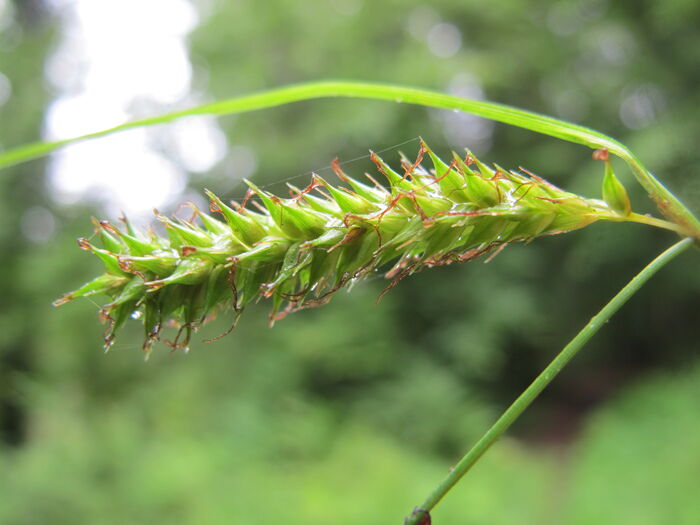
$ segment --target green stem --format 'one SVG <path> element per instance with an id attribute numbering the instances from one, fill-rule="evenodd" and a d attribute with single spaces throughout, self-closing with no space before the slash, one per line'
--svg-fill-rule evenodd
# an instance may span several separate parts
<path id="1" fill-rule="evenodd" d="M 531 384 L 510 406 L 464 457 L 457 464 L 447 476 L 405 522 L 408 525 L 420 525 L 425 518 L 425 513 L 430 512 L 452 487 L 458 482 L 524 411 L 563 368 L 602 326 L 662 267 L 691 246 L 693 239 L 686 238 L 673 245 L 657 257 L 639 273 L 597 314 L 589 322 L 565 347 Z"/>
<path id="2" fill-rule="evenodd" d="M 684 228 L 676 223 L 650 216 L 634 213 L 632 213 L 624 217 L 620 221 L 629 222 L 633 222 L 643 224 L 668 230 L 682 235 L 684 231 Z"/>
<path id="3" fill-rule="evenodd" d="M 638 181 L 642 185 L 663 215 L 682 228 L 682 235 L 691 237 L 700 242 L 700 223 L 691 211 L 653 175 L 627 147 L 618 143 L 621 148 L 609 150 L 627 163 Z"/>
<path id="4" fill-rule="evenodd" d="M 250 95 L 242 96 L 160 116 L 130 122 L 107 129 L 54 142 L 39 142 L 9 150 L 0 154 L 0 168 L 44 156 L 53 151 L 69 144 L 139 127 L 165 123 L 184 117 L 198 115 L 212 115 L 219 116 L 274 107 L 294 102 L 320 98 L 345 97 L 385 100 L 460 111 L 523 128 L 571 142 L 599 149 L 605 149 L 623 159 L 631 168 L 636 178 L 657 204 L 662 213 L 683 228 L 683 234 L 700 240 L 700 223 L 688 209 L 644 167 L 637 157 L 621 143 L 595 130 L 539 114 L 485 101 L 467 99 L 422 89 L 401 86 L 344 81 L 322 81 L 294 85 Z"/>

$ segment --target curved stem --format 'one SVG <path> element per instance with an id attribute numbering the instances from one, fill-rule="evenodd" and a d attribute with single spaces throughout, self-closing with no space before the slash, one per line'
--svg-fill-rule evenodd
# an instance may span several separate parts
<path id="1" fill-rule="evenodd" d="M 402 86 L 345 81 L 321 81 L 294 85 L 230 99 L 150 118 L 130 122 L 110 128 L 58 141 L 33 143 L 0 153 L 0 168 L 44 156 L 53 151 L 69 144 L 139 127 L 165 123 L 184 117 L 198 115 L 212 115 L 219 116 L 273 107 L 304 100 L 335 97 L 349 97 L 403 102 L 437 108 L 457 110 L 594 148 L 606 149 L 621 158 L 629 165 L 637 179 L 656 203 L 663 214 L 681 226 L 685 235 L 700 239 L 700 221 L 666 188 L 648 171 L 631 151 L 618 141 L 592 129 L 543 115 L 494 103 L 463 98 L 426 90 Z"/>
<path id="2" fill-rule="evenodd" d="M 642 185 L 663 215 L 682 228 L 682 235 L 691 237 L 700 242 L 700 222 L 686 206 L 656 178 L 626 146 L 619 144 L 622 148 L 609 150 L 627 163 L 638 181 Z"/>
<path id="3" fill-rule="evenodd" d="M 464 457 L 457 464 L 448 475 L 404 523 L 410 525 L 421 525 L 425 517 L 454 485 L 461 479 L 490 447 L 512 424 L 585 344 L 656 272 L 673 259 L 691 246 L 692 239 L 686 238 L 673 245 L 657 257 L 639 273 L 609 302 L 587 324 L 565 347 L 531 384 L 510 406 Z"/>

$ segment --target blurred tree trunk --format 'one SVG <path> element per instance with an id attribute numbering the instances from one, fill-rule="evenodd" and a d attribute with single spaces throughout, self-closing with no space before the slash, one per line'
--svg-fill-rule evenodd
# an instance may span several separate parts
<path id="1" fill-rule="evenodd" d="M 29 251 L 37 249 L 23 234 L 22 221 L 27 210 L 45 200 L 44 162 L 34 162 L 6 170 L 0 177 L 0 259 L 3 263 L 0 278 L 0 324 L 3 328 L 0 338 L 0 440 L 9 445 L 20 445 L 26 437 L 28 418 L 25 404 L 19 393 L 19 383 L 32 366 L 32 355 L 34 326 L 33 311 L 36 307 L 26 289 L 26 284 L 19 278 L 22 261 Z M 5 148 L 34 140 L 39 134 L 47 95 L 43 77 L 44 60 L 52 39 L 52 26 L 48 10 L 41 0 L 16 0 L 10 3 L 10 14 L 15 19 L 0 31 L 0 72 L 7 78 L 12 89 L 9 99 L 0 108 L 0 146 Z M 52 271 L 47 260 L 46 271 Z"/>

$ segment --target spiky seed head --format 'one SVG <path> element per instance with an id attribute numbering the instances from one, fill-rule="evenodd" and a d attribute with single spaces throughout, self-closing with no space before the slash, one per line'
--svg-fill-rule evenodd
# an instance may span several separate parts
<path id="1" fill-rule="evenodd" d="M 188 348 L 190 336 L 222 305 L 231 305 L 236 318 L 249 302 L 265 297 L 272 300 L 271 323 L 294 311 L 326 303 L 337 290 L 381 268 L 387 268 L 388 290 L 405 277 L 424 268 L 468 261 L 501 249 L 508 244 L 578 229 L 598 220 L 618 220 L 629 211 L 629 200 L 614 175 L 605 174 L 604 200 L 587 199 L 565 191 L 527 171 L 517 172 L 486 166 L 470 153 L 445 163 L 423 143 L 415 163 L 403 158 L 401 174 L 372 152 L 371 159 L 389 183 L 386 189 L 369 176 L 366 184 L 347 176 L 334 161 L 332 170 L 350 187 L 336 187 L 316 175 L 305 190 L 292 189 L 293 198 L 279 198 L 248 182 L 249 193 L 262 203 L 257 213 L 248 206 L 230 207 L 207 189 L 211 213 L 221 215 L 222 221 L 196 208 L 190 221 L 155 214 L 166 230 L 166 238 L 137 231 L 125 218 L 123 229 L 104 221 L 93 221 L 104 248 L 95 247 L 87 238 L 78 240 L 80 247 L 95 254 L 105 265 L 105 273 L 55 302 L 56 306 L 82 296 L 105 294 L 112 299 L 99 310 L 107 326 L 103 341 L 108 349 L 118 330 L 130 316 L 143 319 L 145 334 L 144 349 L 148 352 L 157 340 L 175 348 Z M 161 336 L 163 326 L 176 325 L 176 337 L 169 341 Z M 430 158 L 434 169 L 428 170 L 421 165 L 425 156 Z"/>

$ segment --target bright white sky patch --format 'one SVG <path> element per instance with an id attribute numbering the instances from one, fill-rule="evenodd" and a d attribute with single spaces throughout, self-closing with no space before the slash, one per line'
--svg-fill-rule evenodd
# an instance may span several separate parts
<path id="1" fill-rule="evenodd" d="M 54 7 L 63 20 L 63 39 L 45 66 L 46 78 L 60 93 L 47 112 L 45 123 L 45 139 L 62 139 L 116 125 L 132 118 L 162 112 L 171 104 L 188 105 L 192 71 L 185 39 L 197 23 L 197 12 L 188 0 L 53 0 Z M 49 169 L 49 183 L 60 201 L 73 203 L 84 199 L 99 200 L 111 215 L 121 210 L 132 215 L 142 215 L 169 203 L 183 191 L 186 179 L 183 169 L 205 172 L 222 159 L 226 151 L 226 139 L 213 120 L 192 118 L 179 122 L 174 129 L 158 128 L 137 130 L 68 147 L 52 157 Z M 177 164 L 152 147 L 155 136 L 164 137 L 173 145 Z"/>
<path id="2" fill-rule="evenodd" d="M 227 148 L 226 136 L 217 125 L 215 119 L 208 117 L 189 117 L 170 124 L 167 130 L 172 138 L 178 159 L 189 171 L 199 173 L 209 170 L 225 156 Z"/>
<path id="3" fill-rule="evenodd" d="M 51 165 L 50 180 L 56 200 L 66 204 L 73 204 L 84 199 L 100 202 L 111 216 L 118 216 L 122 211 L 131 217 L 150 214 L 153 208 L 164 205 L 179 195 L 185 187 L 186 176 L 174 163 L 149 148 L 145 130 L 136 130 L 104 139 L 78 144 L 63 150 L 54 155 Z"/>

